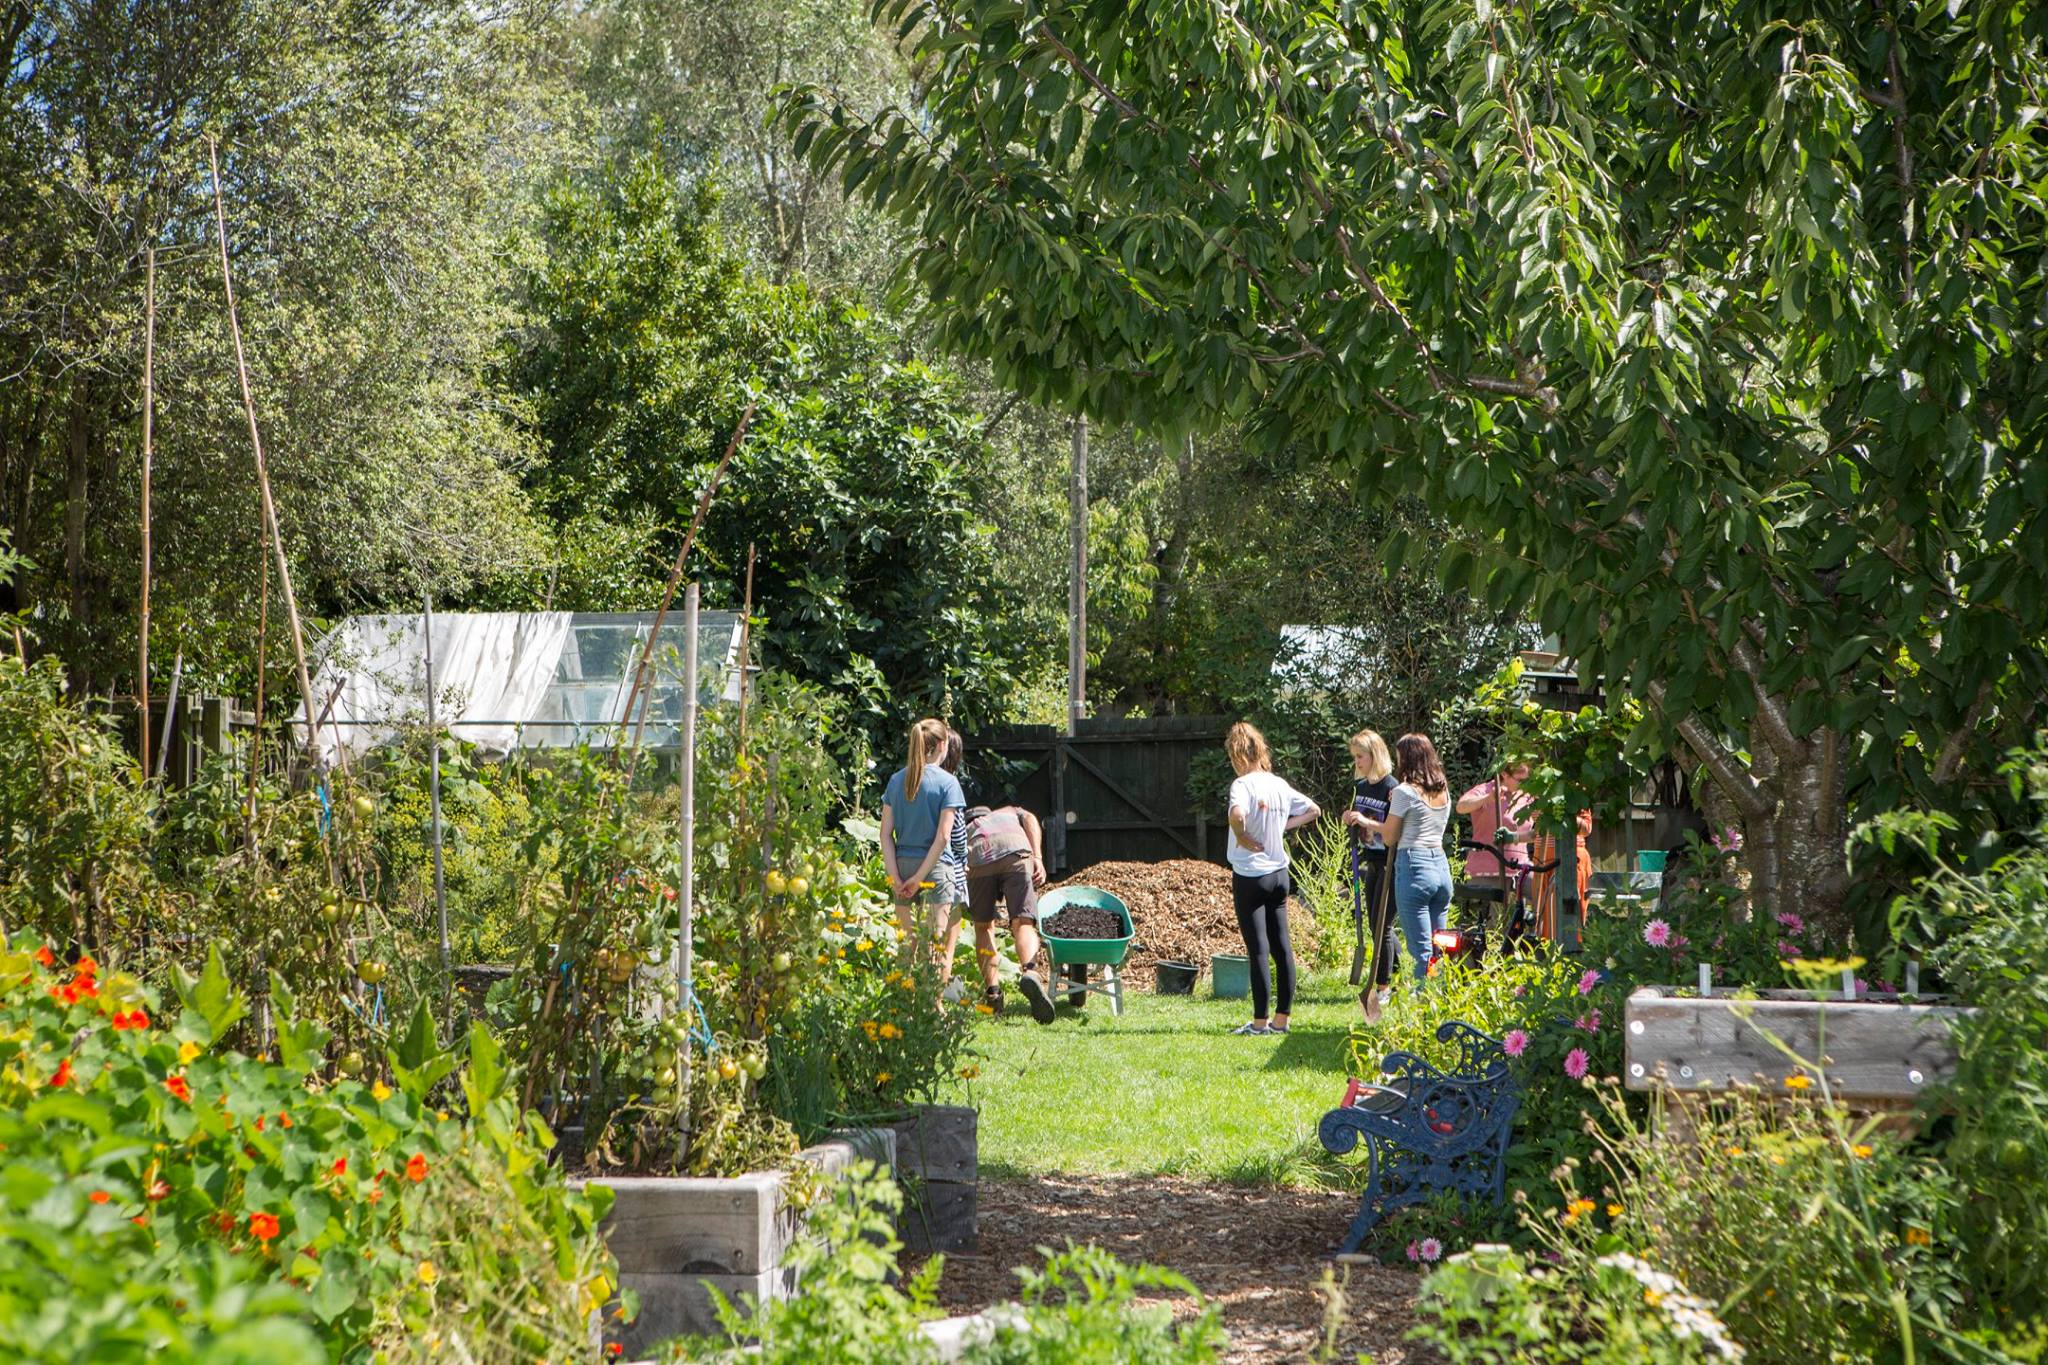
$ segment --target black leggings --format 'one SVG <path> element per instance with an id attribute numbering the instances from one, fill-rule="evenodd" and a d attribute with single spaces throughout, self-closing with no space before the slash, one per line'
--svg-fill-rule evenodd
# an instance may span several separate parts
<path id="1" fill-rule="evenodd" d="M 1399 935 L 1392 911 L 1392 880 L 1388 873 L 1384 856 L 1376 859 L 1362 854 L 1359 864 L 1362 900 L 1366 924 L 1366 940 L 1373 960 L 1373 984 L 1384 988 L 1390 984 L 1394 960 L 1399 951 Z"/>
<path id="2" fill-rule="evenodd" d="M 1291 885 L 1288 871 L 1284 869 L 1256 878 L 1233 872 L 1232 884 L 1235 913 L 1249 955 L 1254 1018 L 1268 1018 L 1268 961 L 1270 953 L 1277 992 L 1277 1013 L 1291 1013 L 1295 971 L 1287 920 L 1287 906 Z"/>

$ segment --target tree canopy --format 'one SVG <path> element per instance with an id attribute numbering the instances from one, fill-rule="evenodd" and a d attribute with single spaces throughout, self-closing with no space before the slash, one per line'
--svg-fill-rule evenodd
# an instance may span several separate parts
<path id="1" fill-rule="evenodd" d="M 1957 801 L 1959 783 L 2036 722 L 2048 688 L 2044 324 L 2044 27 L 2038 6 L 1820 5 L 1791 18 L 1752 0 L 1715 0 L 1657 12 L 1564 3 L 1200 3 L 1143 11 L 1086 0 L 894 0 L 879 7 L 930 73 L 920 106 L 869 117 L 817 89 L 794 91 L 782 109 L 799 149 L 916 232 L 912 270 L 943 338 L 1031 396 L 1157 429 L 1245 416 L 1270 444 L 1296 443 L 1346 463 L 1366 485 L 1411 488 L 1464 536 L 1443 572 L 1498 606 L 1527 605 L 1591 670 L 1643 693 L 1742 810 L 1763 896 L 1827 911 L 1843 904 L 1846 791 Z"/>

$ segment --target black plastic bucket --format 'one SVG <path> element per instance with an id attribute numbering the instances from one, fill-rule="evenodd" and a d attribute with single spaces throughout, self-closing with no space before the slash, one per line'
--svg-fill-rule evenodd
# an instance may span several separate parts
<path id="1" fill-rule="evenodd" d="M 1200 969 L 1198 965 L 1162 960 L 1155 963 L 1155 993 L 1162 995 L 1193 995 Z"/>

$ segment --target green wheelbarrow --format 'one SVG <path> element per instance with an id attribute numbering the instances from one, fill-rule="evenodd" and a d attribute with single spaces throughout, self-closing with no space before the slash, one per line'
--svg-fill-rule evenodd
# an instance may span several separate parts
<path id="1" fill-rule="evenodd" d="M 1084 1006 L 1088 991 L 1108 996 L 1114 1016 L 1123 1013 L 1121 966 L 1134 939 L 1134 925 L 1129 909 L 1118 897 L 1099 888 L 1069 885 L 1043 894 L 1037 904 L 1041 934 L 1050 958 L 1053 983 L 1057 987 L 1063 968 L 1070 1001 L 1076 1007 Z M 1107 911 L 1119 919 L 1123 932 L 1120 938 L 1072 939 L 1055 937 L 1043 927 L 1062 909 L 1069 907 L 1093 907 Z M 1090 981 L 1091 966 L 1103 967 L 1103 979 L 1100 984 Z"/>

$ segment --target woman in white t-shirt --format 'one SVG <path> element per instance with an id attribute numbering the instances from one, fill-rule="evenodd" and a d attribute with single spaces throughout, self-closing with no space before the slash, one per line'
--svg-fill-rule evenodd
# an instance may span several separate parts
<path id="1" fill-rule="evenodd" d="M 1321 818 L 1317 805 L 1271 771 L 1270 750 L 1260 730 L 1242 721 L 1229 730 L 1224 745 L 1237 776 L 1229 792 L 1228 823 L 1233 837 L 1229 848 L 1234 906 L 1250 963 L 1253 1019 L 1232 1031 L 1240 1035 L 1287 1034 L 1296 974 L 1287 925 L 1287 904 L 1291 889 L 1285 832 Z M 1267 977 L 1269 955 L 1277 1006 L 1268 1022 L 1269 991 Z"/>
<path id="2" fill-rule="evenodd" d="M 1363 820 L 1362 827 L 1381 836 L 1393 852 L 1393 887 L 1396 909 L 1418 983 L 1425 983 L 1435 950 L 1433 934 L 1445 928 L 1451 894 L 1451 879 L 1443 842 L 1452 806 L 1444 770 L 1431 741 L 1421 734 L 1402 735 L 1396 746 L 1395 775 L 1399 780 L 1390 797 L 1386 821 Z"/>

